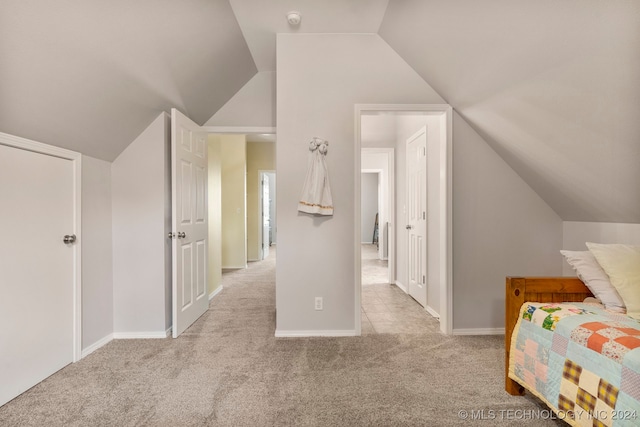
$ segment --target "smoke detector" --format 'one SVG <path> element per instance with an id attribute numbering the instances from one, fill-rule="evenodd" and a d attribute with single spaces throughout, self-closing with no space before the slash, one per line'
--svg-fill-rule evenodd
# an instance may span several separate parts
<path id="1" fill-rule="evenodd" d="M 288 23 L 293 26 L 296 26 L 300 24 L 301 20 L 301 15 L 299 12 L 295 11 L 289 11 L 286 16 Z"/>

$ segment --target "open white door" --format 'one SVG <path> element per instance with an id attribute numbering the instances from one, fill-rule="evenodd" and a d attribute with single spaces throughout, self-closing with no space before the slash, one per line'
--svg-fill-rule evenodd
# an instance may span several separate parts
<path id="1" fill-rule="evenodd" d="M 266 259 L 269 255 L 270 243 L 270 207 L 269 176 L 266 174 L 262 174 L 262 249 L 263 255 L 262 259 Z"/>
<path id="2" fill-rule="evenodd" d="M 426 283 L 427 271 L 427 257 L 426 220 L 427 202 L 426 145 L 427 139 L 426 126 L 407 140 L 407 186 L 408 190 L 407 197 L 408 210 L 407 215 L 408 245 L 408 270 L 409 294 L 425 308 L 427 304 L 427 287 Z"/>
<path id="3" fill-rule="evenodd" d="M 173 275 L 172 279 L 173 337 L 177 337 L 202 315 L 208 309 L 207 286 L 207 253 L 208 241 L 207 184 L 207 136 L 196 123 L 175 109 L 171 109 L 172 199 L 172 257 Z"/>

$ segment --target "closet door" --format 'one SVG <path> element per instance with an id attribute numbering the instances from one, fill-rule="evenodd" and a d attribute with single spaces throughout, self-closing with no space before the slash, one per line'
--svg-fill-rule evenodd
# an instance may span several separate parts
<path id="1" fill-rule="evenodd" d="M 64 235 L 73 235 L 74 217 L 74 168 L 71 160 L 33 152 L 0 144 L 0 220 L 4 224 L 0 245 L 0 311 L 3 322 L 0 332 L 0 406 L 73 361 L 74 299 L 74 250 L 72 242 L 64 243 Z"/>

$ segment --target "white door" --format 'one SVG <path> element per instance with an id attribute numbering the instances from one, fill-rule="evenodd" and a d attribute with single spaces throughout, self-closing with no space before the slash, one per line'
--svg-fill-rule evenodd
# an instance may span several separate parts
<path id="1" fill-rule="evenodd" d="M 172 288 L 173 320 L 173 338 L 177 337 L 202 315 L 208 309 L 207 282 L 208 215 L 207 210 L 207 136 L 200 127 L 176 109 L 172 109 L 171 114 L 172 138 L 171 142 L 172 168 L 172 265 L 173 269 Z"/>
<path id="2" fill-rule="evenodd" d="M 426 126 L 407 140 L 407 186 L 408 190 L 407 199 L 408 210 L 407 215 L 408 245 L 408 269 L 409 293 L 417 302 L 426 308 L 427 302 L 427 287 L 426 283 L 427 271 L 427 257 L 426 220 L 427 206 L 426 141 Z"/>
<path id="3" fill-rule="evenodd" d="M 74 265 L 74 245 L 62 243 L 66 234 L 72 235 L 74 228 L 74 170 L 73 161 L 0 144 L 0 222 L 5 224 L 0 242 L 0 314 L 3 326 L 0 330 L 0 406 L 7 402 L 73 361 Z"/>
<path id="4" fill-rule="evenodd" d="M 266 174 L 262 174 L 262 245 L 263 259 L 265 259 L 269 256 L 270 240 L 270 203 L 269 180 L 269 176 Z"/>

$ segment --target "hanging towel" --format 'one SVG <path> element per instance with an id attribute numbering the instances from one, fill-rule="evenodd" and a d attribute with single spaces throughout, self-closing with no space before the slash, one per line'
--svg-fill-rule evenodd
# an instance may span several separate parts
<path id="1" fill-rule="evenodd" d="M 310 155 L 308 169 L 301 197 L 298 206 L 298 211 L 312 214 L 333 216 L 333 204 L 329 181 L 328 170 L 325 157 L 328 150 L 328 142 L 319 138 L 315 137 L 309 144 Z"/>

